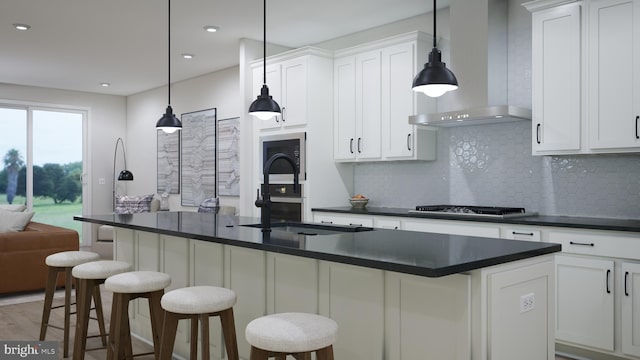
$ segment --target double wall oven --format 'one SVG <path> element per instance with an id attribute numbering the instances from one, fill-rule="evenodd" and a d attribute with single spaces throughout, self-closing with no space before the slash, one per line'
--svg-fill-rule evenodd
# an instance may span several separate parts
<path id="1" fill-rule="evenodd" d="M 306 179 L 306 132 L 295 133 L 266 135 L 260 137 L 260 148 L 261 170 L 264 169 L 264 165 L 270 157 L 278 153 L 283 153 L 293 158 L 299 172 L 300 188 L 298 192 L 293 192 L 293 176 L 291 167 L 285 160 L 276 160 L 272 165 L 270 170 L 269 185 L 269 189 L 262 189 L 270 192 L 272 204 L 271 209 L 271 216 L 274 221 L 282 220 L 289 221 L 303 221 L 304 207 L 304 184 L 301 183 Z M 263 174 L 260 170 L 260 179 L 263 179 Z M 261 184 L 261 189 L 265 185 Z"/>

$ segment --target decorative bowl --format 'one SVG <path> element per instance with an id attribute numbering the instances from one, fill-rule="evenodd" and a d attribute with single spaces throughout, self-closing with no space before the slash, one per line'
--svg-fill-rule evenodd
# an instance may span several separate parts
<path id="1" fill-rule="evenodd" d="M 368 202 L 370 200 L 366 198 L 360 198 L 356 199 L 350 198 L 349 201 L 350 202 L 352 207 L 355 208 L 364 208 Z"/>

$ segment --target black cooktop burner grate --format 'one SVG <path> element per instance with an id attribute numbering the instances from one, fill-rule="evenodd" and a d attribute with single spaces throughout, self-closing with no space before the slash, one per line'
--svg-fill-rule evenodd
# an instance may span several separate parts
<path id="1" fill-rule="evenodd" d="M 424 205 L 422 206 L 416 206 L 416 211 L 428 211 L 432 212 L 455 213 L 477 214 L 492 215 L 525 214 L 525 208 L 501 207 L 473 206 L 445 205 Z"/>

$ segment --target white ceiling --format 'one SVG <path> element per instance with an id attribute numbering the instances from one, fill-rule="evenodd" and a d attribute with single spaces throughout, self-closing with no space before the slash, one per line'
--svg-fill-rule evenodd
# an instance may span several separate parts
<path id="1" fill-rule="evenodd" d="M 0 0 L 0 83 L 7 83 L 119 95 L 129 95 L 167 84 L 167 0 Z M 171 6 L 171 81 L 175 82 L 233 66 L 238 64 L 238 45 L 241 37 L 262 41 L 262 26 L 263 2 L 259 0 L 174 0 Z M 267 4 L 267 38 L 269 42 L 293 48 L 317 43 L 373 27 L 429 12 L 432 8 L 431 0 L 269 0 Z M 30 24 L 31 30 L 19 32 L 12 27 L 14 23 Z M 203 30 L 204 25 L 220 26 L 218 33 L 208 33 Z M 181 53 L 194 53 L 196 58 L 189 60 L 181 59 Z M 100 86 L 101 81 L 112 85 L 106 88 Z"/>

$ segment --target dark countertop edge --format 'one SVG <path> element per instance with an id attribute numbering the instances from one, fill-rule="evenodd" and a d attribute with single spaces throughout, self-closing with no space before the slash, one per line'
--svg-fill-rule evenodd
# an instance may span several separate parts
<path id="1" fill-rule="evenodd" d="M 339 213 L 359 215 L 374 215 L 400 217 L 447 220 L 492 223 L 498 223 L 531 226 L 564 227 L 568 228 L 602 230 L 633 232 L 640 232 L 640 219 L 624 219 L 556 216 L 534 215 L 521 217 L 505 218 L 477 217 L 465 217 L 453 216 L 445 214 L 426 214 L 408 213 L 409 209 L 390 208 L 374 207 L 363 210 L 346 207 L 339 207 L 335 208 L 311 208 L 312 212 L 318 212 Z"/>
<path id="2" fill-rule="evenodd" d="M 392 263 L 383 261 L 331 254 L 307 250 L 303 250 L 247 241 L 240 241 L 217 237 L 194 234 L 182 232 L 121 223 L 115 224 L 111 221 L 103 221 L 74 215 L 74 220 L 129 229 L 185 238 L 211 242 L 283 254 L 292 255 L 319 260 L 323 260 L 375 269 L 433 278 L 467 272 L 478 269 L 562 251 L 560 244 L 551 244 L 547 247 L 511 255 L 502 256 L 486 260 L 477 261 L 435 269 L 429 269 L 413 265 Z"/>

